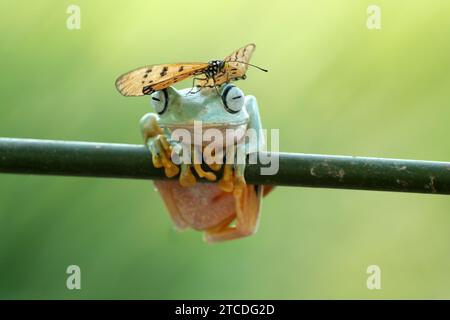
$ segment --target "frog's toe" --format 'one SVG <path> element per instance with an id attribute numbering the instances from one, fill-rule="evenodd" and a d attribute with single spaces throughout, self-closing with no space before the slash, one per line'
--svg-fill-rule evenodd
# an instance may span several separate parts
<path id="1" fill-rule="evenodd" d="M 244 176 L 236 176 L 234 179 L 234 189 L 233 191 L 236 196 L 242 194 L 243 190 L 246 186 L 246 182 Z"/>
<path id="2" fill-rule="evenodd" d="M 222 168 L 222 164 L 220 163 L 212 163 L 207 165 L 214 171 L 218 171 Z"/>
<path id="3" fill-rule="evenodd" d="M 205 178 L 209 181 L 216 181 L 217 177 L 216 176 L 213 172 L 207 172 L 202 169 L 200 164 L 194 164 L 194 168 L 197 173 L 201 178 Z"/>
<path id="4" fill-rule="evenodd" d="M 196 184 L 196 179 L 191 170 L 189 165 L 182 165 L 181 172 L 179 180 L 180 185 L 184 187 L 188 187 L 192 186 Z"/>
<path id="5" fill-rule="evenodd" d="M 240 187 L 242 188 L 246 186 L 246 182 L 244 176 L 235 176 L 234 183 L 236 187 Z"/>
<path id="6" fill-rule="evenodd" d="M 170 178 L 175 176 L 178 175 L 179 171 L 179 168 L 175 165 L 172 164 L 172 165 L 165 167 L 165 175 Z"/>
<path id="7" fill-rule="evenodd" d="M 234 185 L 232 179 L 226 179 L 222 178 L 219 183 L 219 188 L 224 191 L 227 192 L 232 192 L 234 188 Z"/>
<path id="8" fill-rule="evenodd" d="M 222 190 L 226 192 L 232 192 L 234 188 L 233 177 L 232 165 L 228 164 L 225 164 L 224 169 L 223 175 L 219 183 L 219 188 Z"/>
<path id="9" fill-rule="evenodd" d="M 171 157 L 172 153 L 172 147 L 167 140 L 167 139 L 164 135 L 160 135 L 159 138 L 160 144 L 162 148 L 163 152 L 165 152 L 166 156 L 169 158 Z"/>
<path id="10" fill-rule="evenodd" d="M 154 167 L 157 168 L 162 168 L 163 166 L 161 159 L 158 155 L 154 154 L 152 156 L 152 162 Z"/>
<path id="11" fill-rule="evenodd" d="M 179 169 L 177 165 L 176 165 L 168 158 L 164 152 L 163 150 L 159 155 L 162 164 L 165 170 L 165 173 L 168 178 L 176 176 L 179 172 Z"/>
<path id="12" fill-rule="evenodd" d="M 209 181 L 216 181 L 217 177 L 216 176 L 213 172 L 205 172 L 203 177 L 207 179 Z"/>
<path id="13" fill-rule="evenodd" d="M 196 184 L 196 180 L 195 176 L 191 175 L 187 175 L 189 176 L 180 176 L 179 182 L 181 186 L 186 187 L 190 187 Z"/>

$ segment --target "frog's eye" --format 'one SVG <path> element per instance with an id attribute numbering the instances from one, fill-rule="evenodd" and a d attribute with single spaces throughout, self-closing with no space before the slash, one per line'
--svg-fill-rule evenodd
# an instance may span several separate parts
<path id="1" fill-rule="evenodd" d="M 168 104 L 168 94 L 166 90 L 165 89 L 163 90 L 157 91 L 151 94 L 151 102 L 156 112 L 161 115 L 162 114 L 166 111 Z"/>
<path id="2" fill-rule="evenodd" d="M 235 113 L 239 112 L 242 108 L 244 104 L 244 93 L 240 89 L 233 85 L 227 85 L 224 89 L 222 93 L 222 100 L 226 110 L 231 113 Z"/>

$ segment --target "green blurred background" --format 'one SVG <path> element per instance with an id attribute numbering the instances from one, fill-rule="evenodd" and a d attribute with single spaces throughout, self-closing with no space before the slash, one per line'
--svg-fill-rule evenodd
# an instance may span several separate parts
<path id="1" fill-rule="evenodd" d="M 141 144 L 138 122 L 142 114 L 151 111 L 148 98 L 124 98 L 115 91 L 114 82 L 117 76 L 138 66 L 163 62 L 202 61 L 223 57 L 244 44 L 254 42 L 258 46 L 251 62 L 271 69 L 267 74 L 250 68 L 247 80 L 239 83 L 244 92 L 257 96 L 265 128 L 280 128 L 281 151 L 450 161 L 450 76 L 450 2 L 445 0 L 375 1 L 382 8 L 382 30 L 376 31 L 366 29 L 367 7 L 373 2 L 364 0 L 276 1 L 130 1 L 119 3 L 108 1 L 24 1 L 0 0 L 0 54 L 1 78 L 0 136 L 8 137 L 76 140 Z M 151 181 L 0 175 L 0 298 L 38 298 L 143 298 L 147 299 L 244 298 L 450 298 L 450 198 L 445 196 L 304 188 L 279 188 L 264 200 L 259 233 L 247 239 L 215 245 L 206 245 L 197 231 L 175 232 Z M 382 272 L 382 291 L 366 289 L 366 267 L 373 264 L 380 265 Z M 66 267 L 72 264 L 80 265 L 82 274 L 82 290 L 66 290 Z M 81 7 L 81 30 L 66 29 L 67 6 L 75 3 Z M 177 86 L 188 87 L 190 81 Z"/>

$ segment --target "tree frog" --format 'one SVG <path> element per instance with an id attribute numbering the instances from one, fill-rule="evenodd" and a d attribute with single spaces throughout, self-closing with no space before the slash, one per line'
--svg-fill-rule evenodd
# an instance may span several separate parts
<path id="1" fill-rule="evenodd" d="M 204 232 L 204 239 L 208 242 L 217 242 L 245 237 L 253 234 L 257 231 L 261 197 L 272 188 L 267 186 L 247 184 L 244 177 L 245 163 L 236 160 L 239 153 L 246 155 L 259 151 L 263 144 L 262 135 L 250 142 L 244 142 L 245 136 L 241 134 L 250 128 L 259 133 L 261 128 L 261 122 L 257 102 L 254 96 L 245 96 L 241 89 L 231 84 L 227 84 L 217 88 L 205 88 L 195 93 L 188 89 L 178 90 L 172 87 L 150 94 L 151 102 L 156 113 L 145 114 L 140 121 L 140 125 L 145 144 L 151 152 L 153 165 L 158 168 L 164 168 L 166 177 L 179 176 L 177 180 L 163 180 L 154 182 L 165 204 L 176 227 L 181 230 L 191 228 Z M 206 143 L 204 137 L 199 138 L 195 128 L 200 123 L 203 132 L 208 130 L 222 135 L 223 139 L 219 139 Z M 225 151 L 213 161 L 210 157 L 216 155 L 216 148 L 206 156 L 206 146 L 223 147 Z M 189 134 L 191 139 L 174 139 L 174 134 L 178 131 Z M 217 172 L 223 168 L 222 178 L 217 181 Z M 178 163 L 174 163 L 173 154 L 178 154 Z M 186 159 L 183 153 L 187 150 L 191 152 Z M 211 183 L 197 183 L 199 178 Z M 230 131 L 242 133 L 230 136 Z"/>

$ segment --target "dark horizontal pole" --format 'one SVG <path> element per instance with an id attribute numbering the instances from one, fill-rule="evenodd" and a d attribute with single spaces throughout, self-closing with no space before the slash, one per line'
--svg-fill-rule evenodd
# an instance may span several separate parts
<path id="1" fill-rule="evenodd" d="M 283 153 L 279 153 L 279 171 L 274 175 L 261 175 L 260 171 L 262 164 L 247 164 L 245 176 L 248 183 L 287 186 L 390 191 L 442 194 L 450 194 L 450 163 L 443 162 L 357 157 Z M 43 140 L 0 138 L 0 173 L 55 175 L 149 179 L 166 179 L 163 170 L 152 167 L 150 152 L 142 145 Z"/>

